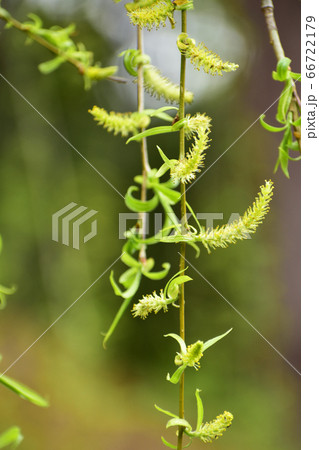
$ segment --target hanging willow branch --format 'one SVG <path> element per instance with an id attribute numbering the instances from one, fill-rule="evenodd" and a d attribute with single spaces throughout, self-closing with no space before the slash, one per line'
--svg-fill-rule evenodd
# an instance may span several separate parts
<path id="1" fill-rule="evenodd" d="M 35 41 L 56 55 L 54 58 L 39 65 L 39 70 L 44 74 L 48 74 L 60 67 L 63 63 L 68 62 L 77 68 L 79 73 L 84 77 L 84 84 L 86 89 L 90 88 L 93 81 L 106 79 L 122 83 L 127 81 L 122 78 L 113 76 L 118 71 L 118 66 L 100 67 L 99 63 L 94 63 L 94 56 L 92 52 L 86 50 L 84 44 L 80 43 L 76 44 L 71 37 L 75 31 L 75 25 L 71 24 L 65 28 L 54 26 L 48 29 L 44 28 L 42 20 L 39 16 L 31 13 L 28 16 L 32 21 L 20 22 L 16 19 L 5 9 L 0 6 L 0 18 L 7 23 L 6 28 L 14 28 L 25 33 L 28 37 L 29 41 Z"/>
<path id="2" fill-rule="evenodd" d="M 285 107 L 284 116 L 280 116 L 280 112 L 278 108 L 277 120 L 286 125 L 285 132 L 282 140 L 279 146 L 279 154 L 275 169 L 280 165 L 283 172 L 289 178 L 288 164 L 289 160 L 299 160 L 300 157 L 293 158 L 289 154 L 290 149 L 301 153 L 301 126 L 300 122 L 301 106 L 301 102 L 296 87 L 295 80 L 300 81 L 302 75 L 293 73 L 290 68 L 291 59 L 286 57 L 281 42 L 274 14 L 274 5 L 272 0 L 261 0 L 261 8 L 264 14 L 265 20 L 267 27 L 271 44 L 273 48 L 277 61 L 277 73 L 273 71 L 273 78 L 284 83 L 284 87 L 279 102 L 279 109 L 285 101 Z M 271 126 L 267 127 L 264 125 L 262 116 L 261 123 L 268 131 L 275 132 L 280 130 L 271 130 Z M 285 72 L 285 76 L 282 76 L 283 69 Z M 293 133 L 289 132 L 292 127 Z M 293 137 L 296 141 L 294 146 Z"/>

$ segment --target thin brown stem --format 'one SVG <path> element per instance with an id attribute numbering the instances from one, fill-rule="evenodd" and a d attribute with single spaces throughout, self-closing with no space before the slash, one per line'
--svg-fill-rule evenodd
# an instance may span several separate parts
<path id="1" fill-rule="evenodd" d="M 261 0 L 261 7 L 263 11 L 269 35 L 270 39 L 270 42 L 273 47 L 275 55 L 278 61 L 286 56 L 283 49 L 280 38 L 274 15 L 274 5 L 272 0 Z M 301 103 L 294 81 L 292 79 L 293 90 L 293 94 L 291 102 L 290 109 L 293 114 L 293 120 L 296 121 L 300 115 Z M 295 124 L 294 129 L 294 135 L 299 145 L 299 148 L 301 152 L 301 127 Z"/>
<path id="2" fill-rule="evenodd" d="M 147 176 L 150 169 L 148 159 L 147 142 L 146 138 L 142 138 L 140 145 L 142 164 L 142 174 L 143 180 L 141 188 L 141 200 L 144 201 L 147 199 Z M 140 112 L 144 110 L 144 87 L 143 70 L 143 66 L 141 63 L 138 67 L 137 86 L 137 95 L 138 111 Z M 146 231 L 146 213 L 142 211 L 139 215 L 140 234 L 142 239 L 145 239 Z M 141 54 L 143 53 L 143 32 L 141 27 L 137 27 L 137 47 Z M 146 245 L 143 244 L 139 254 L 139 258 L 142 263 L 146 263 Z"/>
<path id="3" fill-rule="evenodd" d="M 185 118 L 185 85 L 186 63 L 186 57 L 182 53 L 181 57 L 180 84 L 179 120 Z M 185 340 L 185 285 L 181 283 L 179 294 L 179 313 L 180 335 L 183 340 Z M 187 226 L 186 219 L 186 193 L 185 184 L 181 182 L 181 210 L 182 232 L 183 234 Z M 184 398 L 185 384 L 184 373 L 183 373 L 180 380 L 179 389 L 179 417 L 184 419 Z M 184 128 L 181 128 L 179 136 L 179 159 L 183 159 L 185 156 L 185 133 Z M 185 271 L 186 243 L 182 243 L 180 251 L 180 271 Z M 184 427 L 180 426 L 178 430 L 178 435 L 177 450 L 182 450 L 183 446 L 183 441 Z M 182 32 L 187 33 L 187 15 L 186 10 L 181 11 L 182 21 Z"/>

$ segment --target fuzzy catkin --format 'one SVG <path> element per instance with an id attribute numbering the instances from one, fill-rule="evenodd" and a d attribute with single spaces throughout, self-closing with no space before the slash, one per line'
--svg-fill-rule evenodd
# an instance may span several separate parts
<path id="1" fill-rule="evenodd" d="M 180 51 L 185 57 L 190 59 L 191 62 L 197 70 L 203 69 L 206 73 L 213 75 L 221 75 L 225 72 L 235 71 L 239 67 L 237 64 L 224 61 L 215 53 L 208 50 L 206 46 L 202 42 L 197 46 L 194 39 L 189 38 L 186 33 L 181 33 L 177 41 L 177 45 Z"/>
<path id="2" fill-rule="evenodd" d="M 166 26 L 166 22 L 167 18 L 173 25 L 175 23 L 173 17 L 174 5 L 168 0 L 157 0 L 151 4 L 151 6 L 142 7 L 132 10 L 128 12 L 129 17 L 132 24 L 150 30 L 155 27 L 155 28 L 159 28 L 161 26 Z"/>
<path id="3" fill-rule="evenodd" d="M 98 125 L 101 125 L 109 131 L 114 133 L 114 135 L 120 134 L 124 137 L 128 136 L 130 133 L 134 135 L 138 133 L 140 129 L 146 128 L 150 122 L 150 118 L 145 114 L 136 112 L 132 113 L 117 113 L 113 111 L 108 112 L 101 108 L 94 106 L 89 112 L 94 118 L 98 123 Z"/>
<path id="4" fill-rule="evenodd" d="M 212 440 L 216 440 L 223 435 L 227 428 L 231 427 L 233 416 L 230 412 L 225 411 L 224 413 L 217 416 L 215 420 L 201 425 L 200 429 L 198 433 L 198 437 L 204 442 L 207 443 L 212 442 Z"/>
<path id="5" fill-rule="evenodd" d="M 218 247 L 226 248 L 230 244 L 235 243 L 239 240 L 247 239 L 250 233 L 255 233 L 258 226 L 263 220 L 269 210 L 269 204 L 273 195 L 273 185 L 272 181 L 266 181 L 264 185 L 259 188 L 261 189 L 252 206 L 247 209 L 243 216 L 230 224 L 227 224 L 215 229 L 209 229 L 196 235 L 195 241 L 201 241 L 207 248 L 210 247 L 214 249 Z"/>
<path id="6" fill-rule="evenodd" d="M 168 102 L 175 103 L 179 103 L 180 90 L 179 86 L 171 82 L 168 78 L 164 77 L 156 67 L 150 64 L 143 65 L 144 85 L 145 89 L 152 95 L 158 98 L 158 99 L 163 98 Z M 193 100 L 194 96 L 192 92 L 186 90 L 185 95 L 185 102 L 190 104 Z"/>
<path id="7" fill-rule="evenodd" d="M 205 152 L 209 145 L 210 139 L 209 141 L 210 125 L 211 119 L 204 114 L 197 114 L 191 118 L 189 115 L 185 128 L 185 135 L 189 138 L 194 134 L 194 142 L 186 157 L 174 163 L 173 167 L 171 169 L 171 177 L 175 180 L 179 180 L 184 183 L 191 182 L 196 177 L 196 172 L 200 172 L 205 156 Z"/>

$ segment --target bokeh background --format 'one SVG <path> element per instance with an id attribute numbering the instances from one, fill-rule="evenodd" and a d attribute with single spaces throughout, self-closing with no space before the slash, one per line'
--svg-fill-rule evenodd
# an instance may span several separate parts
<path id="1" fill-rule="evenodd" d="M 126 211 L 123 200 L 4 80 L 0 78 L 0 212 L 0 230 L 4 243 L 0 261 L 1 284 L 17 284 L 18 290 L 0 316 L 1 371 L 10 365 L 119 256 L 124 241 L 118 239 L 118 214 Z M 52 406 L 46 410 L 37 408 L 0 386 L 0 432 L 12 425 L 20 426 L 25 437 L 21 450 L 162 449 L 160 435 L 174 441 L 174 432 L 164 432 L 166 418 L 155 410 L 154 403 L 173 411 L 177 409 L 178 389 L 165 381 L 166 372 L 172 372 L 176 342 L 164 340 L 163 335 L 178 330 L 178 317 L 174 311 L 141 321 L 126 313 L 105 352 L 100 332 L 106 330 L 121 301 L 113 293 L 107 274 L 11 368 L 9 374 L 48 397 Z M 223 213 L 225 222 L 233 212 L 241 213 L 251 204 L 263 180 L 272 178 L 276 186 L 271 211 L 253 239 L 207 255 L 204 249 L 197 261 L 191 248 L 187 256 L 198 270 L 298 370 L 300 366 L 299 286 L 300 163 L 290 164 L 291 180 L 273 171 L 280 136 L 267 133 L 257 122 L 212 167 L 189 191 L 188 198 L 196 212 Z M 221 450 L 295 450 L 300 448 L 299 415 L 299 374 L 190 267 L 188 273 L 195 280 L 187 285 L 187 340 L 208 339 L 233 327 L 233 332 L 205 354 L 200 372 L 187 371 L 186 408 L 188 420 L 195 420 L 195 387 L 202 389 L 206 420 L 227 409 L 235 415 L 233 426 L 214 446 Z M 281 86 L 270 77 L 276 64 L 258 1 L 201 0 L 189 17 L 189 34 L 199 42 L 203 41 L 223 57 L 241 65 L 236 73 L 213 78 L 188 66 L 188 86 L 197 95 L 188 112 L 206 111 L 213 119 L 212 148 L 206 157 L 208 167 L 279 97 Z M 72 66 L 65 65 L 48 77 L 40 74 L 36 66 L 51 55 L 37 44 L 25 45 L 25 36 L 14 30 L 4 30 L 0 24 L 0 72 L 51 123 L 123 194 L 133 182 L 133 177 L 141 171 L 138 146 L 109 135 L 96 125 L 87 111 L 95 104 L 110 110 L 127 111 L 136 109 L 135 83 L 121 85 L 102 81 L 89 91 L 83 91 L 83 81 Z M 115 5 L 111 0 L 34 0 L 24 1 L 4 0 L 2 5 L 23 22 L 30 11 L 42 15 L 46 26 L 76 22 L 79 41 L 84 42 L 104 65 L 115 64 L 121 50 L 135 46 L 135 30 L 129 23 L 122 4 Z M 78 250 L 51 241 L 51 215 L 72 201 L 98 211 L 98 235 Z M 300 67 L 300 1 L 279 0 L 275 11 L 283 45 L 297 72 Z M 176 30 L 164 29 L 145 33 L 146 51 L 165 74 L 178 82 L 178 52 L 175 45 L 179 24 Z M 176 138 L 162 136 L 149 142 L 151 165 L 158 168 L 160 163 L 155 146 L 158 142 L 168 155 L 176 155 Z M 164 261 L 172 262 L 172 274 L 178 267 L 178 247 L 161 245 L 149 250 L 159 266 Z M 163 282 L 152 283 L 144 279 L 140 294 L 162 288 Z M 147 96 L 147 107 L 164 104 Z M 125 269 L 119 261 L 113 268 L 118 276 Z M 275 111 L 273 106 L 267 113 L 268 121 L 274 121 Z M 193 449 L 204 449 L 204 444 L 195 441 Z M 122 66 L 119 74 L 127 77 Z"/>

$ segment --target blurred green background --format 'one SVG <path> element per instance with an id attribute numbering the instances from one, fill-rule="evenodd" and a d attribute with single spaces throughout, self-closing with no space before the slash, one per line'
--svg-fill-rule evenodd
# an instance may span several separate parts
<path id="1" fill-rule="evenodd" d="M 4 243 L 0 261 L 1 284 L 17 284 L 18 290 L 0 316 L 0 351 L 3 356 L 1 371 L 6 369 L 70 304 L 76 300 L 119 255 L 124 241 L 118 239 L 118 214 L 127 211 L 122 199 L 40 116 L 7 82 L 0 78 L 0 212 L 0 230 Z M 174 431 L 164 432 L 166 418 L 155 410 L 154 403 L 177 413 L 178 389 L 165 381 L 166 372 L 172 372 L 176 343 L 162 338 L 165 333 L 178 331 L 177 311 L 157 315 L 141 321 L 126 313 L 105 352 L 100 332 L 106 330 L 121 301 L 114 294 L 106 274 L 12 368 L 8 374 L 49 397 L 51 405 L 46 411 L 37 408 L 0 386 L 0 432 L 12 425 L 20 426 L 25 437 L 21 450 L 162 449 L 161 435 L 173 441 Z M 298 370 L 300 366 L 299 286 L 300 163 L 290 164 L 291 179 L 287 180 L 280 172 L 273 174 L 280 136 L 268 134 L 257 122 L 211 168 L 189 191 L 188 199 L 195 211 L 223 213 L 226 222 L 232 212 L 242 213 L 252 202 L 263 180 L 272 178 L 276 186 L 271 211 L 253 239 L 207 254 L 204 249 L 197 260 L 191 248 L 187 256 L 201 274 Z M 299 376 L 244 319 L 190 267 L 188 273 L 195 281 L 187 285 L 187 341 L 206 340 L 233 327 L 233 332 L 206 353 L 198 373 L 190 369 L 186 375 L 186 413 L 189 420 L 195 420 L 195 388 L 201 388 L 206 420 L 210 420 L 226 409 L 235 415 L 233 426 L 214 446 L 221 450 L 295 450 L 300 448 L 299 415 Z M 270 78 L 275 61 L 258 1 L 201 0 L 189 17 L 189 34 L 241 68 L 235 73 L 213 78 L 188 66 L 188 87 L 195 92 L 195 100 L 188 112 L 205 112 L 213 118 L 212 149 L 207 153 L 206 166 L 210 165 L 279 97 L 281 86 Z M 123 194 L 141 169 L 138 144 L 126 146 L 123 139 L 109 135 L 95 124 L 87 110 L 95 104 L 108 110 L 131 111 L 135 109 L 135 86 L 101 82 L 86 93 L 81 78 L 73 67 L 65 65 L 49 77 L 40 74 L 36 65 L 50 58 L 50 53 L 36 44 L 25 46 L 25 36 L 14 30 L 5 31 L 0 24 L 0 72 L 49 122 Z M 83 41 L 104 65 L 115 64 L 120 51 L 135 46 L 135 30 L 130 25 L 122 4 L 115 5 L 111 0 L 70 1 L 50 0 L 11 1 L 1 3 L 23 22 L 30 11 L 43 16 L 46 26 L 76 22 L 79 41 Z M 78 251 L 51 240 L 51 215 L 72 201 L 98 211 L 98 234 Z M 174 43 L 179 31 L 167 28 L 145 33 L 145 50 L 165 74 L 178 81 L 178 52 Z M 293 70 L 299 71 L 300 1 L 282 0 L 276 6 L 276 16 L 286 54 L 293 60 Z M 175 138 L 162 136 L 148 141 L 152 167 L 160 167 L 156 143 L 172 156 L 177 154 Z M 171 261 L 173 274 L 178 268 L 178 246 L 160 245 L 148 251 L 160 263 Z M 162 288 L 165 282 L 151 282 L 143 279 L 140 295 Z M 163 106 L 147 95 L 147 107 Z M 114 267 L 115 275 L 122 273 L 124 266 L 118 261 Z M 274 122 L 275 106 L 267 112 L 267 119 Z M 204 444 L 195 441 L 193 449 L 204 449 Z M 126 77 L 123 67 L 118 74 Z"/>

